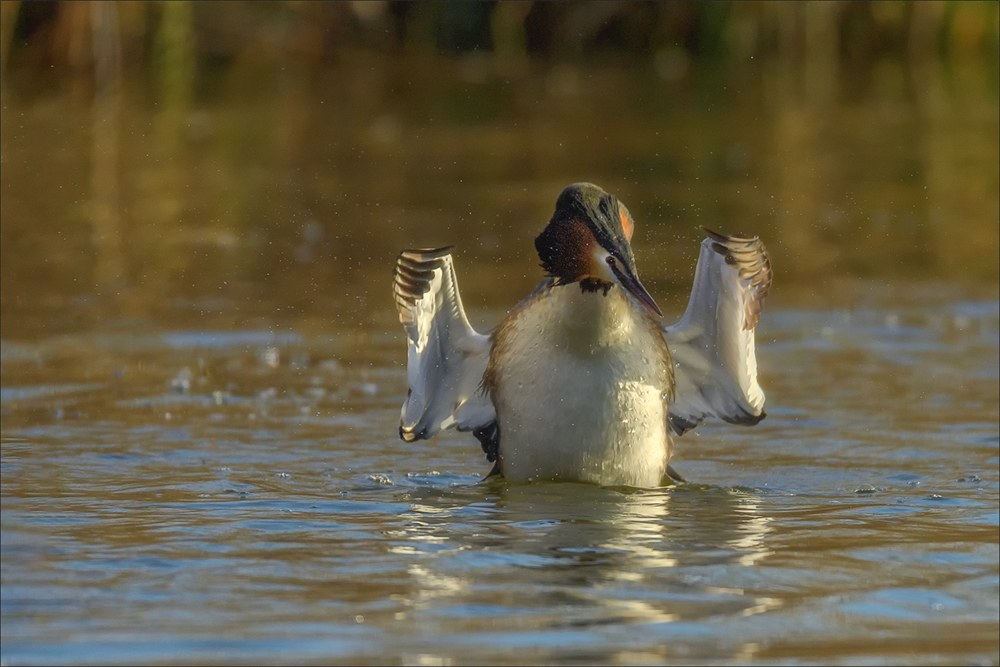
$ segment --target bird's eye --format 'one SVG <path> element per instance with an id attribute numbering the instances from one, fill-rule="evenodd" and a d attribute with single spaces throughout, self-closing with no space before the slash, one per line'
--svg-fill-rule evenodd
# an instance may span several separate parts
<path id="1" fill-rule="evenodd" d="M 608 265 L 612 268 L 615 268 L 615 259 L 612 255 L 608 255 L 605 260 Z"/>

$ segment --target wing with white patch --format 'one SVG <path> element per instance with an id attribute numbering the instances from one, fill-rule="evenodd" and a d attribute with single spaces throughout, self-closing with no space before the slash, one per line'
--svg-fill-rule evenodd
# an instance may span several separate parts
<path id="1" fill-rule="evenodd" d="M 407 442 L 433 437 L 440 430 L 456 426 L 462 431 L 482 428 L 496 419 L 492 401 L 482 393 L 480 386 L 489 357 L 490 339 L 473 330 L 466 316 L 459 293 L 450 247 L 431 250 L 405 250 L 399 256 L 395 270 L 393 291 L 397 308 L 408 339 L 407 375 L 409 390 L 401 412 L 400 437 Z"/>
<path id="2" fill-rule="evenodd" d="M 754 331 L 772 280 L 770 260 L 765 245 L 756 237 L 727 236 L 705 229 L 709 237 L 702 242 L 692 290 L 687 309 L 679 322 L 663 330 L 675 364 L 675 396 L 669 411 L 670 424 L 676 433 L 682 434 L 708 417 L 714 416 L 731 423 L 756 424 L 766 416 L 763 410 L 765 397 L 757 381 Z"/>

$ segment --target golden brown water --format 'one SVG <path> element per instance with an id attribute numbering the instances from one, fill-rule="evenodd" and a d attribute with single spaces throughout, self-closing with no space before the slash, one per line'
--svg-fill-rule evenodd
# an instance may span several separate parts
<path id="1" fill-rule="evenodd" d="M 887 64 L 853 87 L 754 66 L 726 74 L 706 70 L 695 83 L 666 83 L 650 71 L 562 66 L 512 79 L 479 73 L 475 61 L 460 64 L 359 57 L 312 79 L 296 71 L 235 71 L 201 102 L 158 100 L 133 82 L 92 101 L 70 90 L 28 94 L 29 86 L 2 88 L 2 197 L 2 659 L 5 664 L 56 662 L 353 662 L 406 664 L 576 662 L 996 663 L 1000 657 L 998 587 L 1000 391 L 998 387 L 998 106 L 994 75 L 975 68 L 908 70 Z M 623 199 L 636 219 L 635 251 L 641 278 L 672 320 L 684 307 L 702 226 L 761 235 L 771 249 L 776 281 L 758 332 L 758 360 L 770 417 L 752 430 L 711 423 L 677 441 L 675 465 L 693 483 L 657 491 L 629 492 L 570 484 L 524 485 L 479 481 L 489 468 L 473 438 L 455 433 L 405 446 L 395 433 L 405 386 L 405 343 L 389 295 L 392 264 L 401 247 L 454 244 L 466 308 L 485 331 L 540 278 L 531 244 L 563 185 L 594 181 Z"/>

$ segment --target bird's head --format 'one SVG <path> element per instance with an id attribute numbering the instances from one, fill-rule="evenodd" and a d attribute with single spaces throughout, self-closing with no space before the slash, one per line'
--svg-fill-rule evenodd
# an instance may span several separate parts
<path id="1" fill-rule="evenodd" d="M 602 287 L 606 291 L 617 284 L 631 294 L 654 315 L 663 315 L 638 278 L 630 242 L 634 228 L 634 223 L 627 209 L 612 195 L 591 183 L 576 183 L 564 189 L 557 199 L 555 211 L 547 226 L 535 240 L 535 246 L 547 274 L 555 278 L 557 286 L 580 282 L 582 289 L 594 291 Z"/>

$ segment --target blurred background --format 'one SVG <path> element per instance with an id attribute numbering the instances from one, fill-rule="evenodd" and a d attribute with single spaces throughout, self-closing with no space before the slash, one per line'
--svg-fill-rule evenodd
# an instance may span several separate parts
<path id="1" fill-rule="evenodd" d="M 852 305 L 875 289 L 905 300 L 916 282 L 996 292 L 998 276 L 998 4 L 994 2 L 615 3 L 191 2 L 2 2 L 2 205 L 2 335 L 8 339 L 140 321 L 165 326 L 392 326 L 389 285 L 394 257 L 402 247 L 457 244 L 460 281 L 468 308 L 506 308 L 530 290 L 540 276 L 531 241 L 549 218 L 558 192 L 570 182 L 589 180 L 620 196 L 637 219 L 636 254 L 642 278 L 676 315 L 689 289 L 701 226 L 762 236 L 771 250 L 777 273 L 775 303 Z"/>

